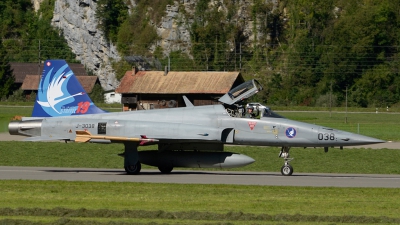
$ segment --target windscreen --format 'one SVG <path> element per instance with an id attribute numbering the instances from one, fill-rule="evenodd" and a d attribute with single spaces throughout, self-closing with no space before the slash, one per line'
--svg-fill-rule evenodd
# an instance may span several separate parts
<path id="1" fill-rule="evenodd" d="M 273 118 L 286 118 L 272 111 L 270 108 L 266 107 L 267 108 L 264 108 L 262 113 L 262 117 Z"/>

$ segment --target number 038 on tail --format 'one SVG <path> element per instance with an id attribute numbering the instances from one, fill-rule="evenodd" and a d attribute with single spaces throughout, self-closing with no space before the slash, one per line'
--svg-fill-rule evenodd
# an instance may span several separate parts
<path id="1" fill-rule="evenodd" d="M 290 163 L 291 159 L 289 153 L 291 147 L 324 147 L 327 152 L 328 147 L 362 145 L 380 143 L 385 141 L 374 138 L 330 128 L 291 120 L 278 115 L 267 107 L 259 104 L 250 104 L 254 110 L 249 110 L 252 114 L 246 116 L 241 102 L 263 89 L 256 80 L 250 80 L 234 88 L 219 99 L 221 105 L 195 106 L 184 96 L 186 107 L 109 113 L 96 107 L 85 92 L 66 62 L 62 60 L 47 60 L 45 64 L 32 116 L 23 118 L 22 121 L 14 121 L 9 123 L 9 133 L 13 135 L 22 135 L 27 136 L 26 141 L 39 141 L 60 140 L 80 142 L 115 143 L 123 143 L 125 151 L 120 155 L 124 157 L 124 169 L 129 174 L 140 174 L 141 164 L 145 164 L 157 167 L 163 173 L 170 173 L 175 167 L 204 168 L 229 168 L 245 166 L 254 162 L 252 158 L 242 154 L 223 151 L 225 145 L 276 146 L 281 148 L 279 155 L 285 160 L 280 172 L 284 175 L 292 175 L 293 169 Z M 140 146 L 154 145 L 154 150 L 138 151 Z"/>

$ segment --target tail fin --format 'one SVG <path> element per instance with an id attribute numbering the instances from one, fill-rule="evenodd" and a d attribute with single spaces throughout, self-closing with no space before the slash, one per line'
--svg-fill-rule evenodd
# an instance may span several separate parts
<path id="1" fill-rule="evenodd" d="M 74 115 L 106 113 L 106 111 L 104 111 L 95 106 L 75 76 L 73 72 L 69 67 L 65 60 L 47 60 L 44 65 L 42 76 L 39 84 L 37 96 L 32 113 L 32 117 L 52 117 Z"/>

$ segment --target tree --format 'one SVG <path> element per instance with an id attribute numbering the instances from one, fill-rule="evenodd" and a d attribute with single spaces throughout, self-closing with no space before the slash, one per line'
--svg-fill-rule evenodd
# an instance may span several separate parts
<path id="1" fill-rule="evenodd" d="M 0 85 L 1 83 L 0 87 L 0 98 L 6 97 L 12 92 L 12 88 L 14 83 L 14 78 L 12 75 L 12 71 L 9 62 L 7 54 L 3 46 L 1 39 L 0 40 Z"/>
<path id="2" fill-rule="evenodd" d="M 389 87 L 392 85 L 396 75 L 390 71 L 390 65 L 380 64 L 365 72 L 361 78 L 357 80 L 353 87 L 350 97 L 350 102 L 354 102 L 358 106 L 366 107 L 371 106 L 380 107 L 390 105 L 394 100 L 394 96 L 395 92 L 391 91 Z"/>
<path id="3" fill-rule="evenodd" d="M 18 0 L 14 1 L 10 0 L 0 1 L 0 37 L 4 38 L 3 45 L 5 47 L 10 60 L 14 62 L 37 62 L 38 60 L 50 58 L 63 58 L 70 62 L 74 61 L 75 57 L 63 36 L 59 31 L 51 26 L 51 22 L 53 15 L 55 0 L 44 0 L 41 4 L 40 10 L 36 13 L 34 12 L 32 4 L 30 0 Z M 38 58 L 40 50 L 41 59 Z"/>
<path id="4" fill-rule="evenodd" d="M 117 35 L 120 27 L 125 20 L 128 16 L 128 8 L 124 0 L 98 0 L 97 3 L 96 13 L 96 17 L 99 21 L 98 28 L 104 32 L 106 39 L 113 42 L 117 42 Z"/>
<path id="5" fill-rule="evenodd" d="M 93 88 L 91 94 L 90 92 L 89 96 L 92 100 L 93 102 L 98 103 L 102 103 L 106 102 L 104 100 L 104 91 L 101 86 L 100 84 L 96 83 Z"/>
<path id="6" fill-rule="evenodd" d="M 280 37 L 281 47 L 274 51 L 280 56 L 275 59 L 274 70 L 282 75 L 282 84 L 284 88 L 276 90 L 275 94 L 285 97 L 294 104 L 312 104 L 319 98 L 324 95 L 332 88 L 339 102 L 344 101 L 344 90 L 348 87 L 353 95 L 353 104 L 359 106 L 365 106 L 377 104 L 384 100 L 392 103 L 398 100 L 397 81 L 398 72 L 394 62 L 398 59 L 399 34 L 400 8 L 399 0 L 392 1 L 388 0 L 375 1 L 355 0 L 351 1 L 339 0 L 316 1 L 312 0 L 301 0 L 297 1 L 287 1 L 285 6 L 288 11 L 285 33 Z M 367 79 L 371 79 L 381 85 L 374 85 Z"/>
<path id="7" fill-rule="evenodd" d="M 33 6 L 30 0 L 2 0 L 0 3 L 0 36 L 3 38 L 16 38 L 27 37 L 25 32 L 27 27 L 29 27 L 31 20 L 32 22 L 33 10 Z"/>

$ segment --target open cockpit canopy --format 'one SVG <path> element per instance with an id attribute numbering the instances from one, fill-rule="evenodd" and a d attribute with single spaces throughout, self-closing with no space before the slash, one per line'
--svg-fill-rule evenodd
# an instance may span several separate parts
<path id="1" fill-rule="evenodd" d="M 263 89 L 260 83 L 256 80 L 252 79 L 232 89 L 218 100 L 226 105 L 225 107 L 230 116 L 235 117 L 244 117 L 246 113 L 245 108 L 252 107 L 254 111 L 255 117 L 260 118 L 285 118 L 272 111 L 270 108 L 259 103 L 249 103 L 245 106 L 240 104 L 244 100 L 254 95 Z"/>
<path id="2" fill-rule="evenodd" d="M 257 80 L 253 79 L 252 79 L 232 89 L 227 93 L 219 99 L 219 101 L 228 105 L 232 105 L 233 104 L 238 103 L 252 96 L 263 89 L 263 88 Z"/>

